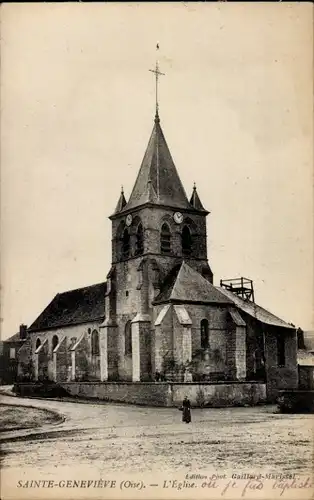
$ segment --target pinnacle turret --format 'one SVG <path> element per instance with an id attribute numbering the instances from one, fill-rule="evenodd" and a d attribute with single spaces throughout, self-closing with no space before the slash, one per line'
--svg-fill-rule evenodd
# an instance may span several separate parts
<path id="1" fill-rule="evenodd" d="M 124 193 L 123 187 L 121 187 L 121 192 L 116 208 L 114 213 L 116 214 L 122 211 L 124 207 L 125 207 L 127 203 L 125 198 Z"/>
<path id="2" fill-rule="evenodd" d="M 201 210 L 203 211 L 205 210 L 201 202 L 198 194 L 197 191 L 195 183 L 194 183 L 192 195 L 190 200 L 190 204 L 197 210 Z"/>

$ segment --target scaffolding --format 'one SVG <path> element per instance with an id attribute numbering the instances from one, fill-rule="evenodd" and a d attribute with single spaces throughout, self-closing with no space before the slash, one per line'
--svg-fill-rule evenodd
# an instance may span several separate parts
<path id="1" fill-rule="evenodd" d="M 255 303 L 253 281 L 247 278 L 243 277 L 239 278 L 220 280 L 220 286 L 234 293 L 239 296 L 243 299 Z"/>

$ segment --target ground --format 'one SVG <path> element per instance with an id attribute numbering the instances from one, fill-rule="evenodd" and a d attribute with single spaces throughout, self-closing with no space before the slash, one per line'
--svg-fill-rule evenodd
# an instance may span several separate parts
<path id="1" fill-rule="evenodd" d="M 1 405 L 0 422 L 0 432 L 40 427 L 43 425 L 60 423 L 63 419 L 57 413 L 30 407 L 27 408 L 14 405 Z"/>
<path id="2" fill-rule="evenodd" d="M 163 472 L 168 475 L 180 473 L 180 478 L 184 478 L 186 473 L 207 474 L 211 471 L 237 473 L 247 472 L 298 473 L 310 473 L 312 465 L 312 415 L 283 415 L 276 412 L 276 408 L 272 406 L 249 408 L 209 409 L 192 409 L 192 424 L 181 423 L 181 412 L 174 408 L 153 408 L 112 404 L 89 404 L 29 399 L 3 396 L 1 400 L 7 404 L 29 405 L 58 412 L 64 417 L 64 422 L 31 430 L 1 433 L 3 479 L 8 474 L 26 478 L 33 471 L 32 478 L 86 477 L 87 471 L 95 478 L 107 478 L 118 472 L 128 474 L 148 474 L 152 479 Z"/>

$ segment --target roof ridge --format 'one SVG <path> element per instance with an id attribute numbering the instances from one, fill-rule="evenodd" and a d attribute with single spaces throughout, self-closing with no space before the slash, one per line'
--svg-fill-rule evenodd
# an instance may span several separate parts
<path id="1" fill-rule="evenodd" d="M 59 295 L 63 295 L 67 293 L 69 293 L 86 289 L 98 286 L 103 285 L 107 282 L 105 281 L 101 281 L 103 282 L 96 283 L 92 285 L 88 285 L 73 289 L 70 289 L 63 292 L 58 292 L 54 298 Z"/>

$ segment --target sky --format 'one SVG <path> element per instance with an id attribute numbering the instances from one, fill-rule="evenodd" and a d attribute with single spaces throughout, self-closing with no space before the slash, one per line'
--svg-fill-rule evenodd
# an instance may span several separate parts
<path id="1" fill-rule="evenodd" d="M 159 89 L 161 126 L 187 194 L 191 195 L 194 181 L 204 206 L 211 212 L 207 219 L 208 257 L 216 285 L 222 279 L 244 276 L 253 280 L 256 302 L 285 320 L 305 329 L 313 329 L 313 94 L 312 90 L 313 32 L 313 8 L 311 4 L 263 3 L 180 3 L 122 4 L 82 3 L 38 4 L 2 4 L 1 79 L 1 335 L 5 339 L 16 332 L 21 323 L 31 324 L 57 293 L 104 281 L 111 265 L 111 223 L 108 217 L 114 210 L 123 184 L 126 197 L 130 194 L 153 126 L 155 99 L 154 76 L 148 70 L 154 68 L 158 41 L 161 76 Z"/>

